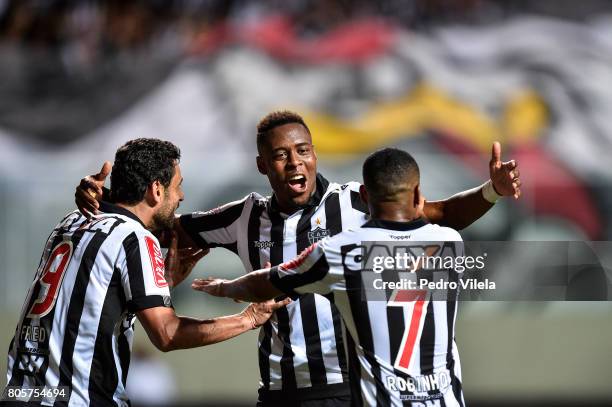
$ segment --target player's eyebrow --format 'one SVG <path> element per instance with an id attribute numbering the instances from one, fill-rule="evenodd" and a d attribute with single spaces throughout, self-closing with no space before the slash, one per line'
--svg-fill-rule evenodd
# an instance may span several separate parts
<path id="1" fill-rule="evenodd" d="M 299 143 L 292 145 L 297 148 L 305 146 L 313 146 L 312 143 L 306 142 L 303 142 Z M 272 150 L 272 152 L 277 152 L 283 150 L 287 150 L 291 148 L 292 147 L 288 147 L 284 146 L 283 147 L 279 147 L 275 149 Z"/>

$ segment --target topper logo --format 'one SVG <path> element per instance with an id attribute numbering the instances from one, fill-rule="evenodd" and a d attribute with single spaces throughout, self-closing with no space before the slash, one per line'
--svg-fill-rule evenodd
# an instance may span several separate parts
<path id="1" fill-rule="evenodd" d="M 165 266 L 164 261 L 161 250 L 156 242 L 150 237 L 146 235 L 145 240 L 149 256 L 151 263 L 155 285 L 160 288 L 168 286 L 165 276 Z"/>

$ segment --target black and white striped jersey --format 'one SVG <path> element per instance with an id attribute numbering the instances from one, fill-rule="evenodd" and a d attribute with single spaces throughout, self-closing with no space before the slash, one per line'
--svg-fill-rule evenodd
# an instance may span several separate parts
<path id="1" fill-rule="evenodd" d="M 160 306 L 171 306 L 169 289 L 164 276 L 164 262 L 158 241 L 131 212 L 117 206 L 106 205 L 104 214 L 95 216 L 89 221 L 76 211 L 69 214 L 57 225 L 47 240 L 37 272 L 27 295 L 8 355 L 7 385 L 27 389 L 36 386 L 67 386 L 71 394 L 68 403 L 43 398 L 42 405 L 68 406 L 129 406 L 125 388 L 131 352 L 135 312 L 143 309 Z"/>
<path id="2" fill-rule="evenodd" d="M 353 404 L 372 406 L 463 406 L 460 365 L 454 334 L 458 289 L 444 291 L 442 297 L 431 297 L 431 290 L 406 289 L 401 286 L 383 285 L 382 281 L 398 283 L 402 280 L 397 269 L 384 271 L 379 274 L 364 268 L 366 242 L 392 242 L 410 250 L 428 248 L 442 258 L 448 254 L 454 257 L 464 255 L 460 235 L 452 229 L 429 224 L 420 219 L 410 222 L 368 221 L 364 226 L 323 240 L 306 249 L 298 258 L 270 269 L 270 280 L 280 290 L 290 295 L 316 293 L 327 296 L 339 310 L 348 331 L 349 355 Z M 456 279 L 459 275 L 451 270 L 449 277 Z"/>
<path id="3" fill-rule="evenodd" d="M 267 198 L 253 192 L 243 199 L 207 212 L 199 212 L 181 216 L 181 225 L 198 244 L 205 247 L 225 247 L 240 257 L 247 272 L 260 269 L 269 261 L 273 266 L 294 258 L 307 247 L 325 237 L 334 235 L 344 230 L 361 226 L 366 221 L 367 209 L 358 196 L 359 183 L 353 182 L 342 185 L 329 182 L 319 174 L 315 193 L 305 207 L 290 215 L 283 214 L 278 210 L 274 198 Z M 264 395 L 276 390 L 299 397 L 323 397 L 349 394 L 347 361 L 344 348 L 341 317 L 331 303 L 323 296 L 309 294 L 301 297 L 276 313 L 261 329 L 259 339 L 259 361 L 261 377 L 261 391 Z"/>

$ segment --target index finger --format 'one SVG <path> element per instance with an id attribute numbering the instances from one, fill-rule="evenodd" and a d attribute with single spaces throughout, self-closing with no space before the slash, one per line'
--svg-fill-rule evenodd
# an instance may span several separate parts
<path id="1" fill-rule="evenodd" d="M 491 160 L 496 163 L 501 161 L 501 145 L 498 141 L 494 141 L 492 147 L 491 156 Z"/>
<path id="2" fill-rule="evenodd" d="M 291 298 L 288 297 L 283 300 L 278 302 L 277 302 L 273 300 L 273 302 L 271 305 L 271 309 L 274 311 L 280 308 L 284 307 L 292 302 Z"/>
<path id="3" fill-rule="evenodd" d="M 104 181 L 106 178 L 110 173 L 112 169 L 112 163 L 109 161 L 105 161 L 102 166 L 100 171 L 92 177 L 98 181 Z"/>

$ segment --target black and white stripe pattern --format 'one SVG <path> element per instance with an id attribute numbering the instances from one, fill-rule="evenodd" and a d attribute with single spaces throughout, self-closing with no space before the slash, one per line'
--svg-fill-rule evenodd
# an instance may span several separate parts
<path id="1" fill-rule="evenodd" d="M 134 313 L 145 308 L 170 305 L 169 289 L 155 268 L 153 256 L 162 252 L 152 251 L 153 245 L 159 250 L 157 239 L 127 210 L 109 205 L 105 214 L 99 215 L 88 221 L 77 212 L 71 213 L 58 224 L 47 241 L 37 273 L 27 296 L 8 356 L 7 384 L 27 388 L 34 386 L 67 386 L 72 393 L 69 402 L 43 400 L 39 405 L 70 406 L 74 405 L 129 406 L 125 389 L 133 335 Z M 71 251 L 56 256 L 58 247 L 70 247 Z M 55 296 L 50 295 L 55 286 Z"/>
<path id="2" fill-rule="evenodd" d="M 459 359 L 454 336 L 454 327 L 456 315 L 457 291 L 449 291 L 446 300 L 430 300 L 424 296 L 420 302 L 408 297 L 395 301 L 398 290 L 387 290 L 382 298 L 373 296 L 374 287 L 366 288 L 372 279 L 365 280 L 362 268 L 363 242 L 448 242 L 439 244 L 441 252 L 455 256 L 462 255 L 461 236 L 455 231 L 418 220 L 408 223 L 369 221 L 361 228 L 341 233 L 308 248 L 296 259 L 271 269 L 270 280 L 276 287 L 290 295 L 302 295 L 308 293 L 327 295 L 332 299 L 344 321 L 348 332 L 348 352 L 350 360 L 353 405 L 384 406 L 421 405 L 436 406 L 464 406 Z M 390 270 L 377 275 L 384 281 L 398 281 L 398 272 Z M 401 356 L 406 356 L 407 363 L 402 365 Z"/>
<path id="3" fill-rule="evenodd" d="M 266 198 L 256 193 L 208 212 L 200 212 L 181 216 L 181 224 L 195 242 L 205 247 L 225 247 L 239 255 L 247 272 L 261 269 L 267 261 L 275 265 L 291 260 L 312 243 L 350 228 L 357 228 L 367 220 L 366 210 L 359 198 L 359 184 L 355 182 L 342 185 L 329 182 L 318 174 L 316 191 L 305 207 L 290 215 L 282 214 L 276 206 L 274 198 Z M 300 296 L 298 300 L 278 311 L 262 329 L 259 338 L 259 361 L 262 392 L 280 391 L 286 396 L 307 394 L 310 398 L 317 394 L 322 397 L 349 394 L 347 360 L 344 350 L 341 317 L 331 302 L 324 296 L 309 294 Z"/>

